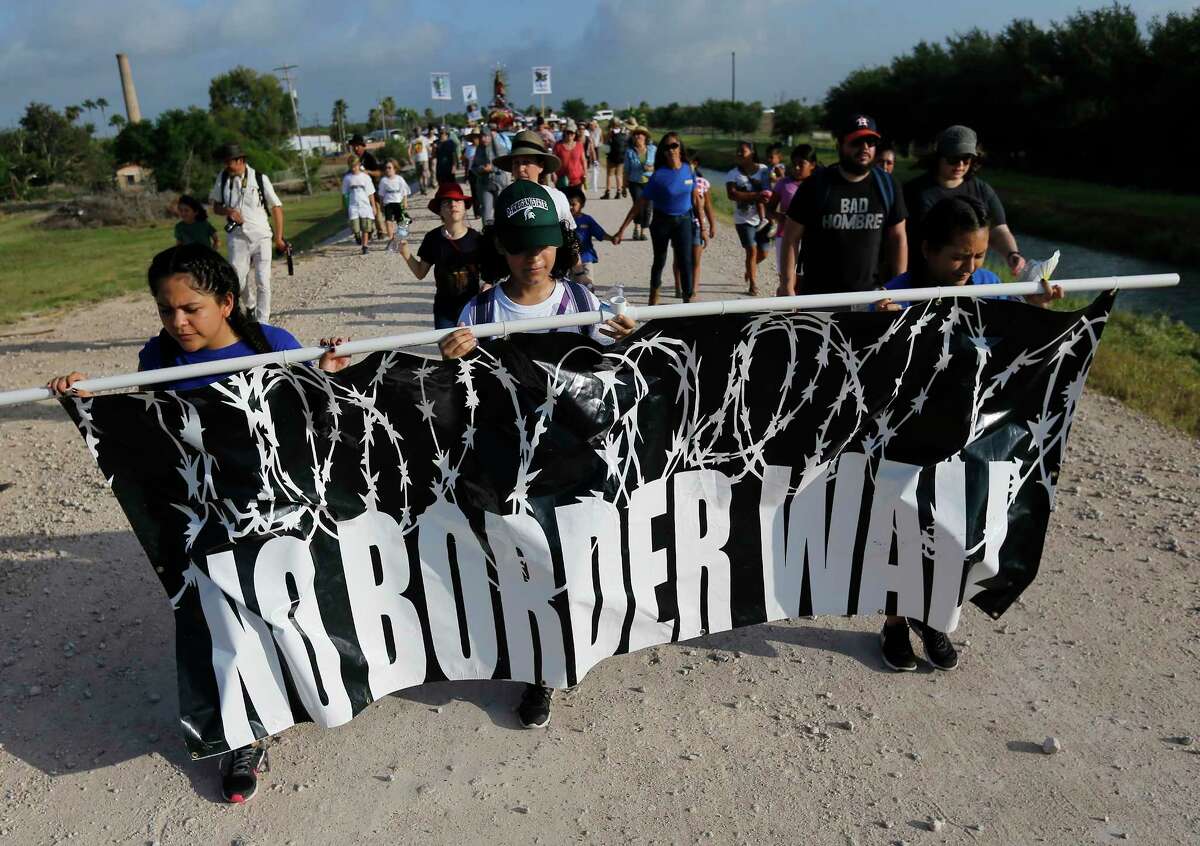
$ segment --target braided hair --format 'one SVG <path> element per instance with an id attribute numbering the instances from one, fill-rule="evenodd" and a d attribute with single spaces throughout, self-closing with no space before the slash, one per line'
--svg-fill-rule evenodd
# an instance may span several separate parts
<path id="1" fill-rule="evenodd" d="M 228 295 L 232 296 L 233 308 L 227 320 L 234 333 L 258 353 L 268 353 L 273 351 L 264 334 L 260 324 L 249 317 L 240 304 L 240 286 L 236 272 L 226 259 L 204 244 L 185 244 L 169 248 L 155 255 L 147 272 L 148 286 L 156 298 L 163 281 L 177 274 L 186 274 L 191 277 L 190 286 L 193 290 L 210 295 L 219 300 Z M 161 335 L 162 343 L 177 349 L 177 343 L 164 331 Z"/>

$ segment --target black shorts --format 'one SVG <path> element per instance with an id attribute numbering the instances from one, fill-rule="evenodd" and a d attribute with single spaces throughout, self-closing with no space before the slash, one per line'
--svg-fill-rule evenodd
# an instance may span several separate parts
<path id="1" fill-rule="evenodd" d="M 400 223 L 405 222 L 407 216 L 404 210 L 404 205 L 401 203 L 388 203 L 384 205 L 384 216 L 386 220 L 393 221 Z"/>

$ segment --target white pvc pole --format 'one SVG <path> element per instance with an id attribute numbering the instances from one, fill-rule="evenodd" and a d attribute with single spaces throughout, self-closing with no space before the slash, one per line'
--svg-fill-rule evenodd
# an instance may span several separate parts
<path id="1" fill-rule="evenodd" d="M 911 289 L 893 292 L 877 290 L 858 292 L 697 302 L 672 305 L 635 307 L 616 297 L 612 304 L 603 304 L 600 311 L 475 325 L 471 328 L 477 338 L 504 336 L 515 333 L 598 324 L 619 313 L 642 320 L 789 310 L 817 310 L 875 303 L 887 297 L 913 303 L 942 298 L 986 298 L 1033 295 L 1045 291 L 1041 281 L 973 286 L 951 286 Z M 204 376 L 225 374 L 269 364 L 296 364 L 318 360 L 328 349 L 322 347 L 309 347 L 113 376 L 87 379 L 75 383 L 74 388 L 91 392 L 149 386 Z M 1052 283 L 1068 293 L 1170 287 L 1180 282 L 1178 273 L 1085 278 Z M 435 343 L 456 329 L 439 329 L 346 342 L 333 350 L 343 356 Z M 44 387 L 0 392 L 0 407 L 53 398 L 53 392 Z"/>

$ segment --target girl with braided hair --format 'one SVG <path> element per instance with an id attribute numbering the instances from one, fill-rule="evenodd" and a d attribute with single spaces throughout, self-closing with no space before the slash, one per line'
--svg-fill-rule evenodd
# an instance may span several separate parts
<path id="1" fill-rule="evenodd" d="M 226 359 L 248 355 L 300 348 L 300 343 L 286 330 L 251 320 L 239 304 L 239 282 L 234 268 L 218 253 L 203 244 L 188 244 L 171 247 L 155 256 L 148 271 L 148 286 L 155 299 L 163 328 L 156 337 L 150 339 L 139 352 L 139 371 Z M 266 748 L 257 743 L 234 750 L 222 761 L 222 794 L 227 803 L 247 802 L 257 791 L 258 775 L 266 759 Z M 334 356 L 332 348 L 348 339 L 321 339 L 320 345 L 330 348 L 320 359 L 318 366 L 329 373 L 341 370 L 349 364 L 349 356 Z M 73 394 L 86 397 L 86 392 L 72 390 L 72 384 L 85 378 L 83 373 L 75 372 L 51 380 L 47 386 L 60 395 Z M 159 390 L 188 390 L 220 380 L 222 375 L 188 378 L 159 386 Z"/>

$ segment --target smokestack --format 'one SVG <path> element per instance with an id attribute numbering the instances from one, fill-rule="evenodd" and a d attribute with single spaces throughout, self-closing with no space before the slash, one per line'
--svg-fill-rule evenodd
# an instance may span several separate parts
<path id="1" fill-rule="evenodd" d="M 128 122 L 132 124 L 140 122 L 142 119 L 131 72 L 130 64 L 126 54 L 116 54 L 123 92 Z"/>

